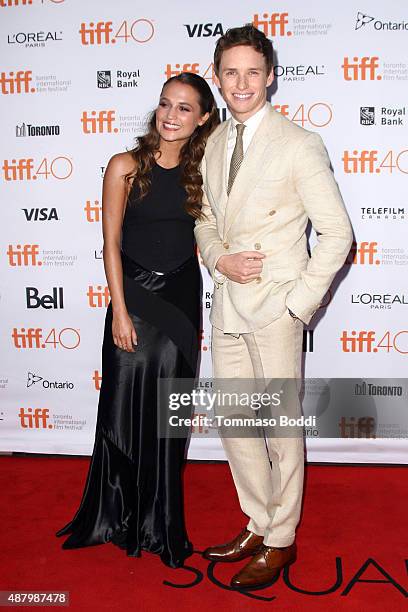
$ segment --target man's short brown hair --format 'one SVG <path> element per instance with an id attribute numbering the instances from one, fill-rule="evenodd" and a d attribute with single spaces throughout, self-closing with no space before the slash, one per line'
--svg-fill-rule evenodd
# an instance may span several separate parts
<path id="1" fill-rule="evenodd" d="M 221 60 L 223 52 L 236 46 L 250 46 L 256 51 L 262 54 L 265 60 L 267 69 L 268 76 L 273 68 L 273 48 L 272 43 L 265 35 L 265 34 L 250 24 L 246 24 L 245 26 L 228 29 L 223 36 L 221 36 L 217 42 L 214 54 L 214 66 L 215 72 L 218 77 Z"/>

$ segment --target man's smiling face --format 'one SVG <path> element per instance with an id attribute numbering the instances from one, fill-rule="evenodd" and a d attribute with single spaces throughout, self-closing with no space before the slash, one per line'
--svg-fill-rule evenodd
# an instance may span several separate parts
<path id="1" fill-rule="evenodd" d="M 266 62 L 264 56 L 250 46 L 238 45 L 222 52 L 219 70 L 219 74 L 215 78 L 215 82 L 221 93 L 231 113 L 237 121 L 244 122 L 264 106 L 266 101 L 267 89 L 271 84 L 274 77 L 272 69 L 268 76 Z"/>

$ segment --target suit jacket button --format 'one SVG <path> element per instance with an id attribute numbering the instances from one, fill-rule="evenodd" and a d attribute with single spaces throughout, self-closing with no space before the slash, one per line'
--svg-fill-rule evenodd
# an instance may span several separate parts
<path id="1" fill-rule="evenodd" d="M 261 245 L 260 243 L 256 243 L 255 242 L 254 247 L 256 250 L 260 250 L 261 249 Z"/>
<path id="2" fill-rule="evenodd" d="M 256 278 L 256 282 L 259 283 L 262 281 L 262 277 L 260 276 Z"/>
<path id="3" fill-rule="evenodd" d="M 228 243 L 224 243 L 223 246 L 225 249 L 229 249 L 229 244 Z"/>
<path id="4" fill-rule="evenodd" d="M 270 209 L 269 215 L 272 216 L 276 213 L 276 210 L 272 209 L 271 211 Z"/>

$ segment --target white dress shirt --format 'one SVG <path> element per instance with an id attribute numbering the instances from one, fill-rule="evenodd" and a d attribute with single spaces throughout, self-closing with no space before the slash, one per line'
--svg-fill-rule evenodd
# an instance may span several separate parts
<path id="1" fill-rule="evenodd" d="M 243 148 L 244 156 L 254 135 L 264 116 L 267 108 L 267 102 L 263 107 L 243 123 L 246 127 L 243 133 Z M 237 134 L 236 125 L 240 122 L 233 117 L 231 117 L 230 129 L 228 134 L 227 151 L 226 178 L 225 176 L 226 186 L 228 183 L 229 172 L 233 151 L 235 146 Z"/>

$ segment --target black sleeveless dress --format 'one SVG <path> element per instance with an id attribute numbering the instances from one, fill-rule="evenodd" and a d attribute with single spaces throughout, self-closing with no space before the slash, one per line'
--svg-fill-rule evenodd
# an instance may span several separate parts
<path id="1" fill-rule="evenodd" d="M 201 277 L 193 233 L 194 219 L 184 210 L 185 192 L 180 183 L 180 168 L 165 169 L 156 164 L 152 171 L 150 193 L 139 202 L 135 185 L 131 190 L 122 228 L 122 254 L 124 294 L 127 308 L 136 330 L 138 343 L 134 353 L 125 352 L 114 345 L 112 335 L 112 309 L 110 304 L 107 310 L 102 351 L 102 378 L 93 453 L 80 507 L 71 522 L 58 532 L 57 537 L 70 533 L 62 547 L 68 549 L 111 542 L 126 550 L 128 556 L 140 557 L 141 549 L 158 554 L 166 565 L 178 568 L 193 551 L 186 533 L 183 508 L 182 474 L 189 430 L 178 431 L 177 437 L 165 437 L 160 419 L 164 419 L 158 400 L 157 379 L 167 379 L 166 391 L 177 390 L 178 379 L 194 379 L 197 371 L 200 319 Z"/>

